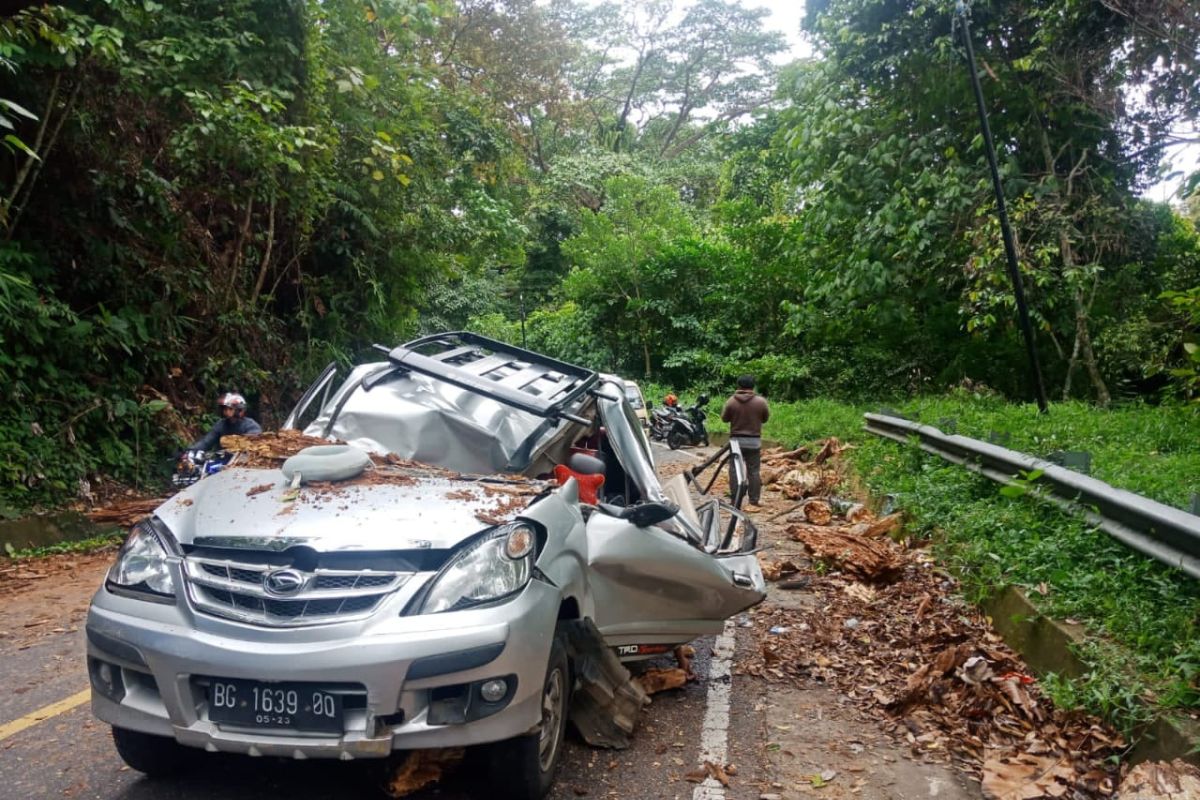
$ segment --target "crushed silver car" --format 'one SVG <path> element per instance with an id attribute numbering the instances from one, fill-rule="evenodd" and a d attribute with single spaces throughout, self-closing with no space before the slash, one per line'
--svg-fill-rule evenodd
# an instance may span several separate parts
<path id="1" fill-rule="evenodd" d="M 486 745 L 497 788 L 521 798 L 542 798 L 554 778 L 575 681 L 563 627 L 582 620 L 624 661 L 647 658 L 722 628 L 724 620 L 764 598 L 763 579 L 754 555 L 755 527 L 731 505 L 695 493 L 682 476 L 660 484 L 648 443 L 618 379 L 468 333 L 446 333 L 386 350 L 386 358 L 354 368 L 339 384 L 332 364 L 308 390 L 285 426 L 338 444 L 304 448 L 280 465 L 239 461 L 183 490 L 132 530 L 89 610 L 87 633 L 93 712 L 112 727 L 117 750 L 129 766 L 148 774 L 170 773 L 190 761 L 191 749 L 292 758 L 366 759 L 417 749 Z"/>

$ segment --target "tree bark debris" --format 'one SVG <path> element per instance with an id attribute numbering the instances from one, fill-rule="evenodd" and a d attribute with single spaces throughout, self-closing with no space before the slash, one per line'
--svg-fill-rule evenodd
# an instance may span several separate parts
<path id="1" fill-rule="evenodd" d="M 846 530 L 804 523 L 797 523 L 789 526 L 786 531 L 789 538 L 802 543 L 815 558 L 829 561 L 848 574 L 867 581 L 888 581 L 894 579 L 905 564 L 905 560 L 885 542 L 869 539 Z"/>
<path id="2" fill-rule="evenodd" d="M 405 754 L 403 760 L 395 769 L 387 783 L 383 787 L 386 794 L 393 798 L 399 798 L 407 796 L 439 781 L 447 768 L 455 766 L 463 760 L 465 753 L 464 748 L 447 748 L 443 749 L 427 749 L 411 751 Z"/>

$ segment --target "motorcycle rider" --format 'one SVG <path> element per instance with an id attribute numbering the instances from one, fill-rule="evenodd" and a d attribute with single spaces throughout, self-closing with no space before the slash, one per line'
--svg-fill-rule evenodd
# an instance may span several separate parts
<path id="1" fill-rule="evenodd" d="M 736 391 L 725 403 L 722 414 L 722 420 L 730 424 L 730 434 L 739 444 L 744 457 L 748 483 L 747 507 L 758 507 L 761 497 L 761 433 L 763 425 L 769 418 L 769 407 L 766 400 L 754 392 L 755 379 L 753 375 L 745 374 L 738 378 Z M 731 489 L 733 484 L 733 469 L 730 465 Z"/>
<path id="2" fill-rule="evenodd" d="M 219 397 L 218 402 L 221 418 L 201 439 L 191 445 L 188 449 L 192 451 L 209 451 L 219 447 L 221 437 L 229 435 L 256 435 L 262 433 L 261 426 L 254 420 L 246 416 L 247 403 L 244 397 L 238 393 L 228 392 Z"/>

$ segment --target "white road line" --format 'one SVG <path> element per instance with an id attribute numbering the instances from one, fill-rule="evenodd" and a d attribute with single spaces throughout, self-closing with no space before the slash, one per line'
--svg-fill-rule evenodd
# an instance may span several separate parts
<path id="1" fill-rule="evenodd" d="M 736 643 L 736 628 L 734 617 L 725 622 L 723 633 L 715 640 L 708 678 L 709 683 L 700 741 L 700 762 L 708 761 L 722 767 L 727 761 L 732 659 Z M 725 800 L 726 789 L 712 777 L 708 778 L 693 791 L 693 800 Z"/>
<path id="2" fill-rule="evenodd" d="M 656 442 L 651 442 L 652 447 L 656 448 L 666 453 L 674 453 L 685 456 L 697 461 L 704 460 L 701 456 L 695 453 L 685 450 L 671 450 L 667 445 L 654 441 Z"/>

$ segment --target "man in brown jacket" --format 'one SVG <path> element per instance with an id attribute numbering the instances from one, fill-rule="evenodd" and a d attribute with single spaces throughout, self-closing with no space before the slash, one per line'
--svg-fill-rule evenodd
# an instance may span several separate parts
<path id="1" fill-rule="evenodd" d="M 752 375 L 746 374 L 739 377 L 737 381 L 738 390 L 725 402 L 721 419 L 730 424 L 730 436 L 737 441 L 744 455 L 748 484 L 748 507 L 758 507 L 761 497 L 761 479 L 760 475 L 761 453 L 761 433 L 763 425 L 769 418 L 768 402 L 754 391 L 755 380 Z M 732 486 L 732 468 L 731 464 L 731 490 Z"/>

